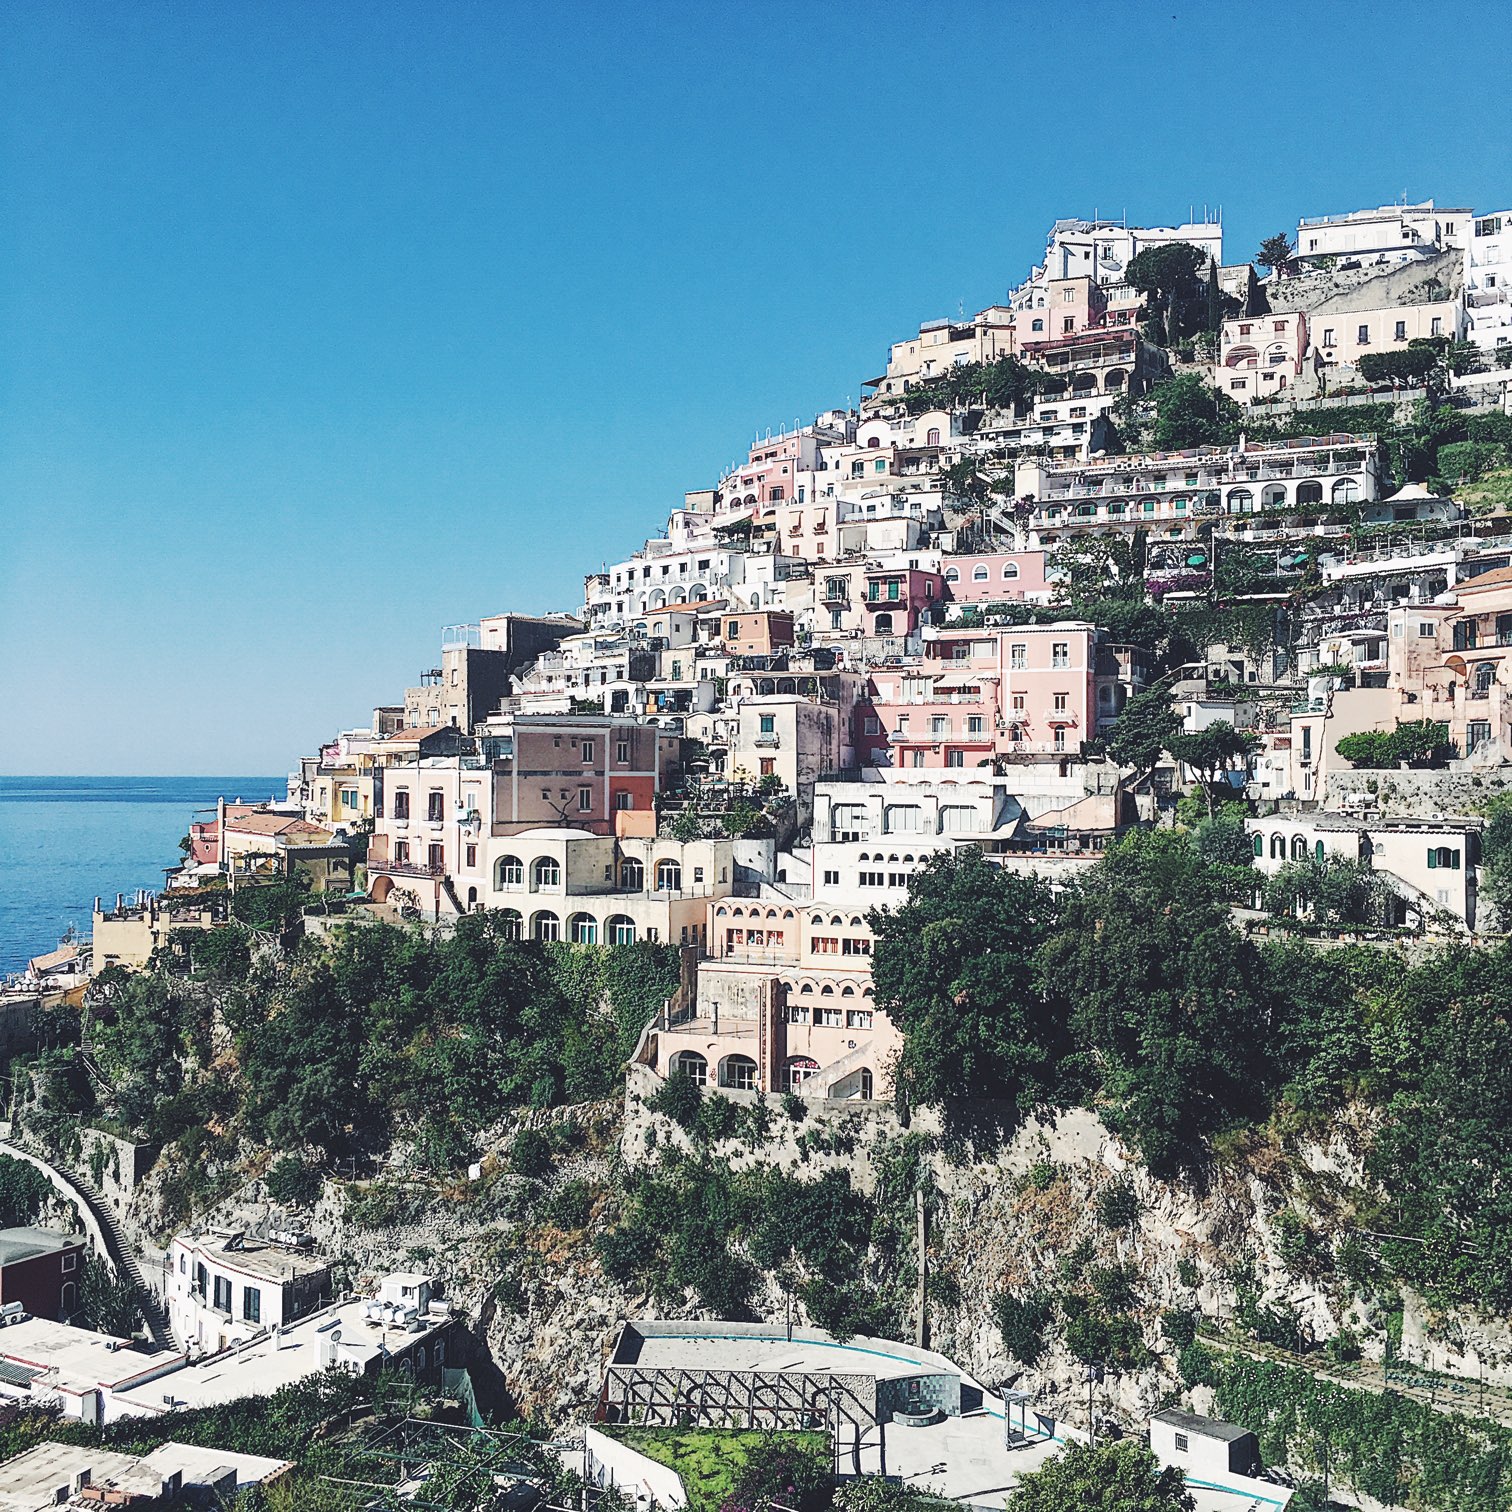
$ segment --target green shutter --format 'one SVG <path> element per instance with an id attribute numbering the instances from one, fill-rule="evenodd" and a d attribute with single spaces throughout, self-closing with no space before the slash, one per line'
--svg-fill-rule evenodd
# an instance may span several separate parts
<path id="1" fill-rule="evenodd" d="M 1437 854 L 1436 849 L 1429 847 L 1427 854 L 1427 863 L 1428 869 L 1437 869 Z"/>

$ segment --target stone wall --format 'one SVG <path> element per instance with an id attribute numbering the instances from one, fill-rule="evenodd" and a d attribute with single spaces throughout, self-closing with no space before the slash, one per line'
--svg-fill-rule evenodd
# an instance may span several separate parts
<path id="1" fill-rule="evenodd" d="M 1346 794 L 1367 792 L 1377 799 L 1375 808 L 1349 811 L 1378 814 L 1384 817 L 1432 819 L 1470 815 L 1483 812 L 1489 801 L 1512 788 L 1512 766 L 1500 766 L 1478 771 L 1415 769 L 1346 769 L 1327 773 L 1322 803 L 1327 810 L 1343 810 Z"/>

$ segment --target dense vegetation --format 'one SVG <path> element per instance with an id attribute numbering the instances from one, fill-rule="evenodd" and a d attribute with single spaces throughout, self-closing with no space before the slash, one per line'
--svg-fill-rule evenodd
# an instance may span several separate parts
<path id="1" fill-rule="evenodd" d="M 1391 1237 L 1368 1240 L 1369 1261 L 1443 1301 L 1462 1300 L 1501 1310 L 1512 1304 L 1512 1154 L 1502 1133 L 1512 1122 L 1512 943 L 1485 950 L 1451 943 L 1412 964 L 1396 953 L 1353 947 L 1320 952 L 1298 942 L 1257 942 L 1235 928 L 1228 914 L 1230 866 L 1207 858 L 1202 828 L 1131 835 L 1059 896 L 1039 881 L 999 877 L 974 854 L 938 858 L 918 874 L 907 905 L 873 915 L 877 996 L 905 1032 L 898 1077 L 901 1095 L 968 1115 L 963 1094 L 986 1086 L 1023 1112 L 1039 1104 L 1093 1106 L 1159 1174 L 1203 1166 L 1216 1137 L 1265 1125 L 1323 1120 L 1356 1098 L 1378 1110 L 1381 1123 L 1367 1156 L 1374 1186 L 1356 1193 L 1352 1226 Z"/>
<path id="2" fill-rule="evenodd" d="M 620 1086 L 622 1067 L 646 1021 L 677 985 L 676 949 L 647 943 L 611 948 L 510 941 L 497 916 L 484 913 L 464 918 L 445 936 L 381 926 L 352 928 L 323 943 L 307 939 L 286 952 L 265 948 L 239 923 L 196 936 L 188 959 L 164 952 L 145 972 L 106 970 L 90 988 L 84 1024 L 94 1061 L 112 1089 L 102 1093 L 65 1050 L 52 1052 L 46 1093 L 26 1114 L 33 1131 L 66 1153 L 80 1121 L 103 1122 L 126 1134 L 177 1148 L 173 1166 L 185 1205 L 258 1147 L 285 1152 L 272 1173 L 284 1196 L 310 1190 L 308 1173 L 335 1161 L 362 1163 L 401 1138 L 413 1141 L 419 1163 L 438 1174 L 454 1173 L 475 1155 L 477 1136 L 513 1109 L 604 1098 Z"/>

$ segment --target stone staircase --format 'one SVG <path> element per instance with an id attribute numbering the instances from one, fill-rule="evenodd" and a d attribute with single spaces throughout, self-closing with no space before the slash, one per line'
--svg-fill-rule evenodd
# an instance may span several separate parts
<path id="1" fill-rule="evenodd" d="M 118 1275 L 131 1285 L 151 1337 L 160 1348 L 178 1350 L 167 1314 L 157 1293 L 146 1281 L 132 1245 L 109 1204 L 86 1178 L 60 1166 L 55 1160 L 17 1142 L 0 1140 L 0 1152 L 32 1164 L 41 1170 L 59 1192 L 85 1209 L 97 1227 L 106 1256 Z"/>

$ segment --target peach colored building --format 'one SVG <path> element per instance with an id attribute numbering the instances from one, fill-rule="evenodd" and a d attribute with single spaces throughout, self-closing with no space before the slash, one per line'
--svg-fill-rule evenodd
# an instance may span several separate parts
<path id="1" fill-rule="evenodd" d="M 1221 331 L 1219 358 L 1213 374 L 1213 385 L 1242 405 L 1280 394 L 1302 374 L 1308 345 L 1308 330 L 1306 312 L 1294 311 L 1224 320 Z"/>

